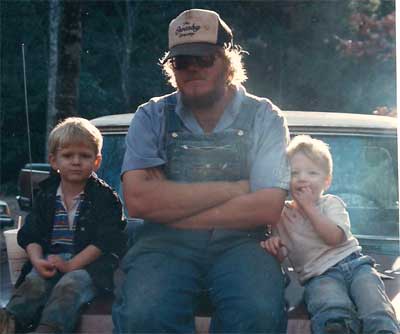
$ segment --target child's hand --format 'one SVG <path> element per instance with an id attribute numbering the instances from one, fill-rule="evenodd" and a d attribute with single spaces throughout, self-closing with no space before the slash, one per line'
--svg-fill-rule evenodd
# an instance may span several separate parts
<path id="1" fill-rule="evenodd" d="M 50 255 L 49 254 L 48 259 L 59 272 L 64 273 L 71 271 L 70 264 L 69 266 L 69 261 L 66 261 L 62 258 L 57 255 Z"/>
<path id="2" fill-rule="evenodd" d="M 45 259 L 40 258 L 33 261 L 32 262 L 33 265 L 37 272 L 44 278 L 50 278 L 54 276 L 56 274 L 57 270 L 53 264 L 49 261 Z"/>
<path id="3" fill-rule="evenodd" d="M 293 199 L 297 202 L 301 209 L 303 209 L 308 206 L 313 204 L 315 200 L 315 195 L 313 195 L 312 191 L 310 186 L 305 186 L 300 188 L 293 191 L 292 190 L 292 195 Z"/>
<path id="4" fill-rule="evenodd" d="M 279 237 L 273 236 L 266 240 L 260 242 L 261 247 L 265 249 L 271 254 L 278 258 L 278 260 L 282 262 L 283 260 L 286 256 L 287 250 L 286 252 L 282 251 L 287 249 L 286 248 L 282 241 Z"/>

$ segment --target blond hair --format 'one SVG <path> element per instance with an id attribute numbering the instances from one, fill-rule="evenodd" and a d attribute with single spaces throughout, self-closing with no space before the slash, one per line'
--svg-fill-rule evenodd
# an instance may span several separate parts
<path id="1" fill-rule="evenodd" d="M 244 50 L 238 45 L 233 46 L 229 45 L 221 49 L 218 53 L 222 58 L 225 65 L 228 76 L 227 85 L 238 85 L 245 82 L 247 79 L 247 75 L 244 66 L 242 58 L 244 54 L 248 54 L 248 52 Z M 166 61 L 167 53 L 160 60 L 160 65 L 162 66 L 163 72 L 167 79 L 167 80 L 172 87 L 177 88 L 177 86 L 174 71 L 172 66 L 171 59 Z"/>
<path id="2" fill-rule="evenodd" d="M 51 132 L 48 139 L 48 148 L 49 154 L 55 155 L 58 149 L 67 147 L 67 146 L 75 144 L 85 144 L 92 148 L 97 157 L 101 152 L 103 141 L 102 135 L 98 129 L 86 119 L 78 117 L 69 117 L 62 121 L 61 123 L 57 124 Z"/>
<path id="3" fill-rule="evenodd" d="M 292 139 L 288 146 L 287 151 L 288 156 L 289 160 L 297 153 L 301 152 L 305 155 L 311 160 L 320 166 L 329 177 L 332 177 L 333 169 L 333 165 L 332 156 L 329 149 L 329 145 L 321 140 L 312 138 L 308 135 L 298 135 Z"/>

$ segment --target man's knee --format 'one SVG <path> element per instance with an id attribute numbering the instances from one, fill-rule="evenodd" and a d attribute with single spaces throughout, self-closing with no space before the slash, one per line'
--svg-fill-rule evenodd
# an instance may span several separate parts
<path id="1" fill-rule="evenodd" d="M 112 313 L 114 325 L 117 333 L 149 332 L 158 332 L 166 329 L 171 326 L 171 331 L 175 331 L 174 326 L 177 326 L 179 322 L 177 318 L 177 314 L 173 312 L 173 305 L 168 303 L 164 305 L 156 304 L 148 300 L 136 300 L 127 302 L 129 303 L 117 304 L 119 303 L 114 304 Z"/>
<path id="2" fill-rule="evenodd" d="M 287 319 L 286 314 L 285 303 L 283 298 L 265 298 L 262 296 L 251 296 L 254 298 L 248 298 L 247 300 L 240 303 L 236 306 L 238 317 L 242 319 L 241 322 L 249 322 L 249 326 L 260 329 L 278 329 L 285 325 Z"/>
<path id="3" fill-rule="evenodd" d="M 116 314 L 119 319 L 119 323 L 123 331 L 131 332 L 142 331 L 147 331 L 156 326 L 160 315 L 159 315 L 155 309 L 151 309 L 147 307 L 144 303 L 141 307 L 133 307 L 131 306 L 122 310 Z"/>

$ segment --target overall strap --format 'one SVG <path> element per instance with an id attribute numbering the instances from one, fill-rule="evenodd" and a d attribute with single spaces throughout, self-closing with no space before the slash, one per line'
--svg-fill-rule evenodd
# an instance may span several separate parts
<path id="1" fill-rule="evenodd" d="M 175 111 L 177 103 L 177 93 L 174 93 L 166 97 L 165 105 L 164 109 L 165 115 L 165 134 L 167 137 L 169 133 L 175 132 L 179 131 L 182 127 L 182 122 L 178 115 L 177 115 Z"/>
<path id="2" fill-rule="evenodd" d="M 233 128 L 244 130 L 246 132 L 250 132 L 252 129 L 254 124 L 255 116 L 260 106 L 260 102 L 253 98 L 249 97 L 247 97 L 245 101 L 242 104 L 241 109 L 235 121 L 234 120 Z"/>

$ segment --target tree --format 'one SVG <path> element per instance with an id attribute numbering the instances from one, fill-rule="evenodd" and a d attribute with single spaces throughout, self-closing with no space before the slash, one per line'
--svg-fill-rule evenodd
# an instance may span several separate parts
<path id="1" fill-rule="evenodd" d="M 59 0 L 50 0 L 49 5 L 49 54 L 48 77 L 47 115 L 46 122 L 46 139 L 48 136 L 55 123 L 56 115 L 56 108 L 55 104 L 56 90 L 57 75 L 58 55 L 58 43 L 60 19 L 60 4 Z M 47 156 L 47 146 L 45 142 L 45 151 Z"/>
<path id="2" fill-rule="evenodd" d="M 345 37 L 336 36 L 337 42 L 337 49 L 344 59 L 365 67 L 359 72 L 365 74 L 362 81 L 362 85 L 368 93 L 364 95 L 370 100 L 368 112 L 380 115 L 396 116 L 396 89 L 395 74 L 396 70 L 395 19 L 394 2 L 390 1 L 370 0 L 361 2 L 352 0 L 349 6 L 351 13 L 348 18 L 349 31 Z"/>
<path id="3" fill-rule="evenodd" d="M 21 47 L 24 43 L 26 66 L 27 90 L 30 118 L 30 133 L 32 145 L 32 154 L 33 161 L 43 161 L 43 151 L 45 139 L 45 122 L 47 91 L 48 39 L 48 3 L 44 1 L 27 1 L 23 3 L 16 1 L 0 1 L 1 5 L 0 16 L 0 24 L 1 54 L 0 58 L 1 70 L 0 109 L 2 124 L 0 131 L 1 141 L 1 151 L 0 162 L 1 166 L 0 185 L 9 184 L 11 189 L 15 188 L 19 169 L 27 162 L 29 157 L 24 96 L 23 72 Z"/>
<path id="4" fill-rule="evenodd" d="M 59 52 L 55 103 L 56 107 L 56 120 L 61 120 L 70 116 L 78 115 L 79 84 L 80 72 L 81 42 L 82 36 L 81 13 L 81 2 L 78 0 L 65 0 L 62 12 L 61 24 L 59 32 L 60 36 Z"/>
<path id="5" fill-rule="evenodd" d="M 379 18 L 362 13 L 355 13 L 350 16 L 349 21 L 350 24 L 353 29 L 353 38 L 347 39 L 337 37 L 338 41 L 338 48 L 345 56 L 357 58 L 373 58 L 378 61 L 383 61 L 394 60 L 396 51 L 395 42 L 395 13 L 393 12 Z"/>
<path id="6" fill-rule="evenodd" d="M 121 76 L 121 85 L 124 99 L 125 103 L 125 110 L 129 110 L 132 103 L 131 80 L 131 68 L 132 64 L 131 59 L 132 54 L 134 45 L 133 44 L 133 32 L 135 27 L 136 19 L 135 13 L 136 13 L 133 2 L 127 0 L 125 1 L 126 11 L 126 21 L 124 32 L 122 49 L 124 50 L 122 53 Z M 136 2 L 135 8 L 138 4 Z"/>

